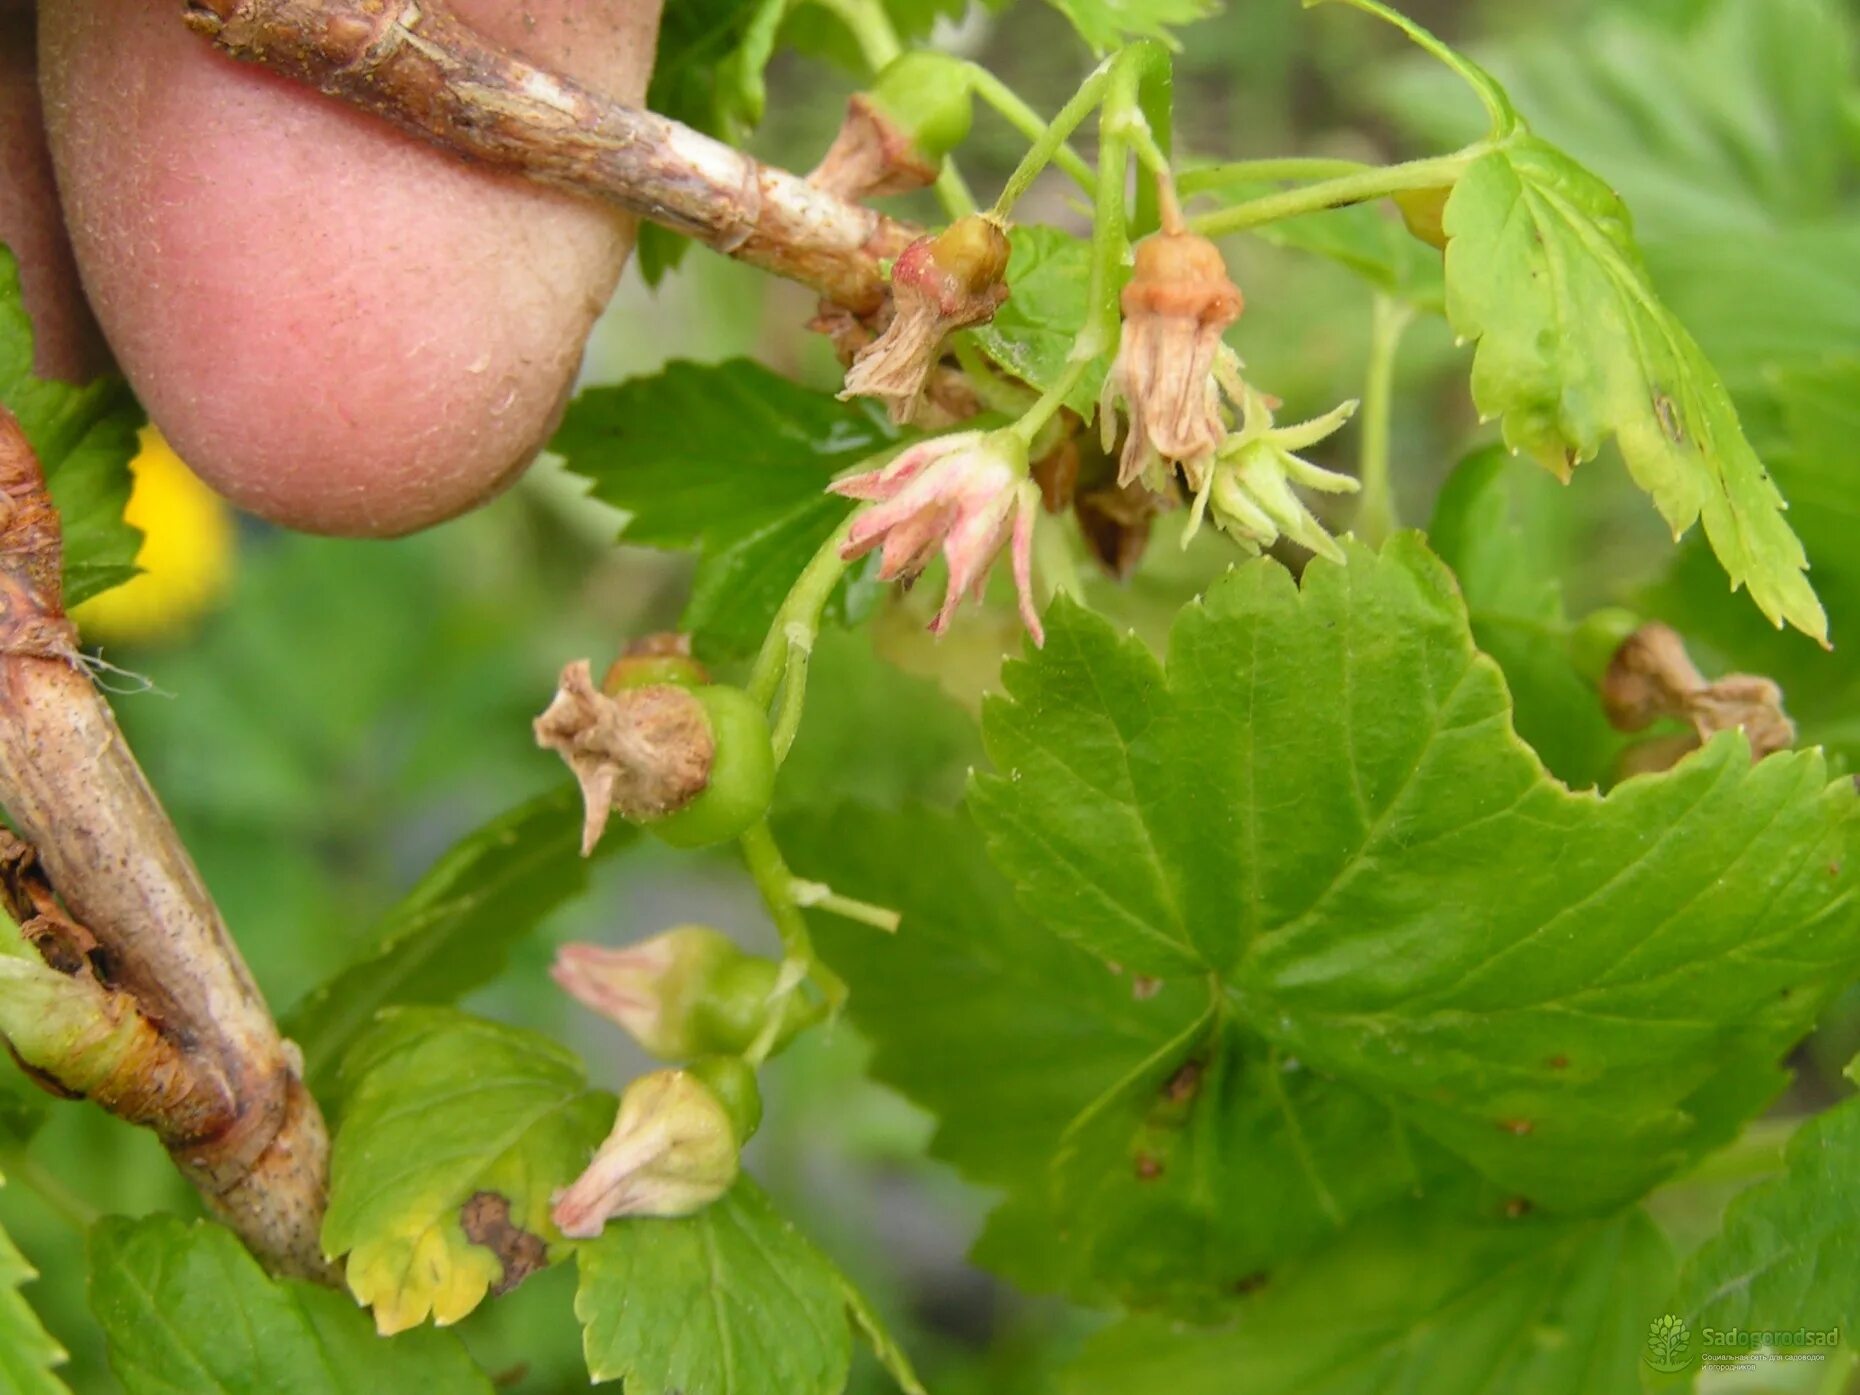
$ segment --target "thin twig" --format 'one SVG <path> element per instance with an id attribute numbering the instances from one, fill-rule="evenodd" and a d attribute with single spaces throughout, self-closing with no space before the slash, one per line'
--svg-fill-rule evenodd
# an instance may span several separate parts
<path id="1" fill-rule="evenodd" d="M 861 315 L 879 308 L 886 292 L 879 263 L 898 254 L 918 230 L 833 195 L 665 117 L 611 99 L 519 58 L 462 23 L 438 0 L 187 0 L 185 21 L 223 52 L 310 85 L 467 158 L 600 199 L 699 240 L 721 252 L 801 283 Z"/>
<path id="2" fill-rule="evenodd" d="M 14 418 L 0 408 L 0 802 L 35 855 L 50 889 L 41 897 L 15 875 L 10 899 L 24 929 L 52 922 L 32 938 L 35 948 L 70 983 L 69 1004 L 81 993 L 125 1033 L 100 1076 L 93 1038 L 60 1053 L 48 1034 L 32 1067 L 69 1088 L 92 1090 L 99 1103 L 155 1131 L 208 1203 L 275 1271 L 326 1277 L 318 1236 L 325 1195 L 327 1139 L 321 1114 L 300 1081 L 296 1052 L 280 1035 L 190 857 L 79 659 L 76 633 L 61 609 L 61 531 L 36 456 Z"/>

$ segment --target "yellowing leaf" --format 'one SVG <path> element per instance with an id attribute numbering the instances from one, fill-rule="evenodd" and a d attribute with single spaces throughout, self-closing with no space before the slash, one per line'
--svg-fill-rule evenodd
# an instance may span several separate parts
<path id="1" fill-rule="evenodd" d="M 431 1319 L 443 1327 L 473 1312 L 489 1292 L 509 1289 L 547 1261 L 560 1238 L 549 1219 L 550 1195 L 578 1174 L 612 1118 L 612 1098 L 588 1089 L 578 1060 L 548 1039 L 449 1010 L 416 1008 L 389 1011 L 343 1063 L 341 1123 L 334 1142 L 330 1203 L 322 1238 L 331 1256 L 347 1256 L 344 1276 L 358 1299 L 373 1308 L 380 1332 L 396 1333 Z"/>

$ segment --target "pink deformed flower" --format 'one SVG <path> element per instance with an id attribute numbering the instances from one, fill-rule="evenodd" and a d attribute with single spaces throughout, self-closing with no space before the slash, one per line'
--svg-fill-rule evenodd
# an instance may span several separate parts
<path id="1" fill-rule="evenodd" d="M 693 1070 L 658 1070 L 633 1081 L 622 1094 L 614 1127 L 580 1177 L 552 1198 L 552 1220 L 565 1236 L 579 1240 L 598 1236 L 610 1218 L 630 1216 L 678 1217 L 695 1213 L 728 1190 L 738 1176 L 741 1139 L 727 1107 Z"/>
<path id="2" fill-rule="evenodd" d="M 836 481 L 828 487 L 835 493 L 874 504 L 854 521 L 841 553 L 850 562 L 882 547 L 881 580 L 914 580 L 940 550 L 949 565 L 949 581 L 944 603 L 930 628 L 941 635 L 964 594 L 980 595 L 993 562 L 1012 538 L 1012 563 L 1022 619 L 1036 644 L 1043 644 L 1043 631 L 1030 589 L 1033 527 L 1040 505 L 1039 489 L 1029 476 L 1026 446 L 1011 433 L 970 431 L 929 439 L 909 448 L 883 469 Z"/>

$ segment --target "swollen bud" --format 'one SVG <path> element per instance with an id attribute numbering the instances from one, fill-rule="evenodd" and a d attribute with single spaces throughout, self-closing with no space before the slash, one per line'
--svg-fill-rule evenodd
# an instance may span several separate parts
<path id="1" fill-rule="evenodd" d="M 794 993 L 783 995 L 779 1008 L 770 1006 L 781 973 L 777 963 L 743 952 L 728 936 L 706 926 L 681 926 L 622 949 L 586 944 L 566 944 L 559 951 L 551 973 L 558 985 L 587 1007 L 617 1023 L 651 1054 L 667 1061 L 747 1051 L 767 1027 L 772 1013 L 780 1013 L 773 1045 L 778 1048 L 821 1014 L 821 1007 Z"/>
<path id="2" fill-rule="evenodd" d="M 753 1072 L 738 1059 L 714 1056 L 683 1070 L 660 1070 L 634 1080 L 622 1094 L 615 1124 L 582 1176 L 553 1199 L 552 1220 L 565 1237 L 587 1240 L 598 1236 L 609 1218 L 629 1216 L 678 1217 L 694 1213 L 727 1192 L 738 1176 L 740 1150 L 760 1119 L 760 1103 Z"/>

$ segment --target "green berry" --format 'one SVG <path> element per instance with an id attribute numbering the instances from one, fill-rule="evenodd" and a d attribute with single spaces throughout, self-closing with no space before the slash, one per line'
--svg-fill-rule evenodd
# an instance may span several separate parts
<path id="1" fill-rule="evenodd" d="M 877 77 L 868 95 L 878 108 L 909 137 L 918 154 L 931 161 L 939 161 L 967 137 L 972 119 L 971 80 L 966 62 L 933 52 L 908 52 L 892 62 Z"/>
<path id="2" fill-rule="evenodd" d="M 775 769 L 767 714 L 743 690 L 726 686 L 711 686 L 694 689 L 693 694 L 703 706 L 713 740 L 714 752 L 707 787 L 685 807 L 645 825 L 671 847 L 703 848 L 738 836 L 765 815 L 772 797 Z"/>
<path id="3" fill-rule="evenodd" d="M 762 1105 L 754 1069 L 736 1056 L 707 1056 L 693 1061 L 685 1067 L 686 1072 L 705 1086 L 724 1108 L 739 1148 L 756 1132 L 762 1118 Z"/>

